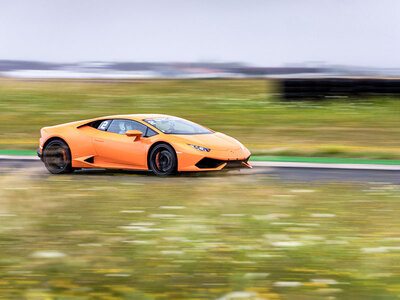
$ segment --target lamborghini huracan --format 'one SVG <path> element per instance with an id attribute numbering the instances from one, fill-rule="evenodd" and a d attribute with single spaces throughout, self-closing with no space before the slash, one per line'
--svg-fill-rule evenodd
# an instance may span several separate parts
<path id="1" fill-rule="evenodd" d="M 129 115 L 119 115 L 102 117 L 42 128 L 41 133 L 40 143 L 37 153 L 50 173 L 57 174 L 71 172 L 76 169 L 87 168 L 149 170 L 158 175 L 169 175 L 177 172 L 192 171 L 208 171 L 235 168 L 252 168 L 248 162 L 251 152 L 237 140 L 222 133 L 214 131 L 198 124 L 184 119 L 167 115 L 155 114 L 133 114 Z"/>

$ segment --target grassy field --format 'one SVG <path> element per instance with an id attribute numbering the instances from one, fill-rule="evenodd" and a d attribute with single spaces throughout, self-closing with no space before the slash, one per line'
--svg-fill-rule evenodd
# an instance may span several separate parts
<path id="1" fill-rule="evenodd" d="M 283 182 L 265 175 L 240 175 L 219 173 L 181 175 L 165 178 L 142 174 L 104 172 L 78 173 L 62 176 L 49 176 L 39 170 L 26 169 L 0 176 L 0 299 L 57 300 L 99 299 L 103 300 L 130 299 L 217 299 L 226 300 L 249 299 L 394 299 L 400 297 L 400 221 L 398 217 L 400 192 L 399 186 L 387 184 L 317 183 Z M 386 158 L 400 158 L 400 107 L 397 99 L 365 99 L 318 102 L 298 102 L 284 103 L 274 96 L 273 83 L 262 80 L 147 80 L 120 82 L 34 81 L 1 79 L 0 84 L 0 149 L 36 149 L 40 127 L 109 114 L 157 112 L 182 116 L 238 138 L 256 154 L 305 155 Z"/>
<path id="2" fill-rule="evenodd" d="M 155 176 L 100 173 L 91 175 L 44 176 L 24 170 L 24 174 L 0 175 L 0 299 L 217 299 L 292 299 L 397 299 L 400 295 L 400 220 L 398 216 L 400 187 L 387 184 L 319 184 L 307 185 L 296 183 L 283 184 L 262 175 L 250 176 L 222 175 L 183 176 L 159 179 Z"/>
<path id="3" fill-rule="evenodd" d="M 249 147 L 253 154 L 282 155 L 387 158 L 400 158 L 400 100 L 387 98 L 373 99 L 333 100 L 322 102 L 281 102 L 275 95 L 274 82 L 263 80 L 173 80 L 89 81 L 57 80 L 45 81 L 0 79 L 0 149 L 36 149 L 39 136 L 39 129 L 44 126 L 105 115 L 127 113 L 162 113 L 175 115 L 190 119 L 214 129 L 236 137 Z"/>

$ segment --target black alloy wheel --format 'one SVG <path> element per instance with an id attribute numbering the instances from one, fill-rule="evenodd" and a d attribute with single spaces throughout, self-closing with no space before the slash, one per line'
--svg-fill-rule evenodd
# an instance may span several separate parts
<path id="1" fill-rule="evenodd" d="M 177 161 L 176 154 L 174 150 L 170 145 L 166 144 L 157 144 L 151 151 L 149 158 L 149 167 L 155 175 L 162 176 L 170 175 L 176 173 L 177 167 Z"/>

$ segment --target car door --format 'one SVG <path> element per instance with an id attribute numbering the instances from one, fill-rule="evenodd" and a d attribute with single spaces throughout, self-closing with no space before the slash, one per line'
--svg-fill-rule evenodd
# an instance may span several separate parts
<path id="1" fill-rule="evenodd" d="M 136 141 L 134 137 L 129 137 L 125 134 L 127 130 L 139 130 L 145 135 L 147 128 L 145 125 L 135 121 L 126 119 L 112 119 L 111 122 L 99 130 L 93 140 L 94 147 L 99 160 L 107 163 L 119 165 L 129 165 L 136 168 L 145 168 L 147 158 L 146 153 L 150 143 L 143 137 Z"/>

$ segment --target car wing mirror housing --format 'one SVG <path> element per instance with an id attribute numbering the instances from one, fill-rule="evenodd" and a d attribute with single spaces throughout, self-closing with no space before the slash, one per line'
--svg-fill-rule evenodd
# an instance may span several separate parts
<path id="1" fill-rule="evenodd" d="M 141 137 L 143 133 L 141 131 L 137 130 L 127 130 L 125 134 L 129 137 L 134 137 L 134 141 L 136 141 L 140 140 Z"/>

